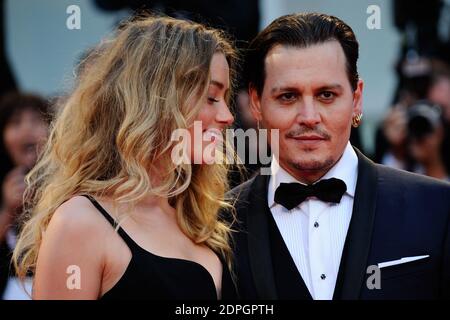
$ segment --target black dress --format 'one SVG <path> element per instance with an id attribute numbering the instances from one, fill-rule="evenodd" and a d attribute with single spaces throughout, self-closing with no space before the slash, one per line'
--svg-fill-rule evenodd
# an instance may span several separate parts
<path id="1" fill-rule="evenodd" d="M 123 239 L 131 251 L 132 257 L 125 272 L 116 284 L 99 299 L 123 299 L 140 300 L 144 299 L 159 300 L 218 300 L 216 289 L 213 278 L 207 270 L 200 264 L 193 261 L 175 258 L 164 257 L 153 254 L 139 246 L 123 229 L 119 227 L 118 232 L 119 236 Z M 230 300 L 237 299 L 237 294 L 235 286 L 232 280 L 231 275 L 223 258 L 219 255 L 223 267 L 221 299 L 226 300 Z M 115 221 L 99 203 L 92 197 L 86 196 L 106 219 L 109 221 L 112 226 L 117 225 Z"/>

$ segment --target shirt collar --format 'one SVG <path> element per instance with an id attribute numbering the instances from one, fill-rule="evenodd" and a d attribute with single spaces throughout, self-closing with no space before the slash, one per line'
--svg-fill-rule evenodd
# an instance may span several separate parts
<path id="1" fill-rule="evenodd" d="M 318 180 L 327 179 L 334 177 L 343 180 L 347 187 L 346 194 L 353 198 L 355 193 L 358 170 L 358 158 L 349 141 L 341 157 L 338 161 L 323 177 Z M 290 183 L 294 182 L 303 184 L 296 179 L 280 166 L 276 158 L 273 155 L 271 166 L 271 176 L 269 181 L 268 194 L 268 204 L 270 209 L 275 205 L 274 198 L 276 190 L 281 183 Z"/>

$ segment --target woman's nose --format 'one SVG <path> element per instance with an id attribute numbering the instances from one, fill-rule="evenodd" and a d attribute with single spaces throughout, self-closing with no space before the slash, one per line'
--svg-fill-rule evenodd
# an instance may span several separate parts
<path id="1" fill-rule="evenodd" d="M 223 103 L 222 103 L 218 113 L 216 117 L 216 121 L 224 125 L 224 126 L 228 126 L 232 124 L 234 121 L 234 117 L 229 109 L 227 104 L 225 102 Z"/>

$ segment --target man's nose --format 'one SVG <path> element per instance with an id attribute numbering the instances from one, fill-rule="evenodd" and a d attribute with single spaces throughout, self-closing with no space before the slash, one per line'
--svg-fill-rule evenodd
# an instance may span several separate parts
<path id="1" fill-rule="evenodd" d="M 314 127 L 320 123 L 321 121 L 321 117 L 320 113 L 315 104 L 313 98 L 309 97 L 305 97 L 299 105 L 298 110 L 297 119 L 298 123 L 304 125 L 308 127 Z"/>

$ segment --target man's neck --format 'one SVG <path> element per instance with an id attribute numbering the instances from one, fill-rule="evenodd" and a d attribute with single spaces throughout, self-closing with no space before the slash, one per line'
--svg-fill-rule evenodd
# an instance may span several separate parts
<path id="1" fill-rule="evenodd" d="M 293 177 L 301 183 L 309 185 L 314 183 L 321 179 L 335 164 L 335 163 L 331 165 L 331 166 L 317 170 L 301 170 L 295 169 L 290 166 L 286 165 L 281 165 L 282 168 Z"/>

